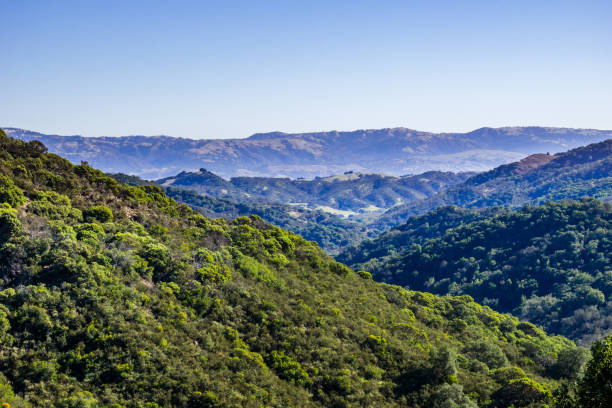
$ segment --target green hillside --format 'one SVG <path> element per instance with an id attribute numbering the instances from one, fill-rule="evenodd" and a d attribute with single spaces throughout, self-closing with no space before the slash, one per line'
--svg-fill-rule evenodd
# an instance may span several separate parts
<path id="1" fill-rule="evenodd" d="M 366 228 L 362 225 L 319 210 L 313 210 L 281 204 L 241 202 L 237 203 L 226 199 L 216 199 L 212 197 L 199 194 L 193 191 L 171 187 L 165 187 L 164 192 L 170 197 L 181 203 L 185 203 L 210 218 L 225 218 L 232 219 L 242 216 L 257 215 L 267 222 L 302 236 L 307 240 L 315 242 L 330 255 L 334 255 L 350 245 L 361 240 L 366 237 Z"/>
<path id="2" fill-rule="evenodd" d="M 498 311 L 509 312 L 542 326 L 549 332 L 563 335 L 587 343 L 612 331 L 612 205 L 593 199 L 584 199 L 577 201 L 568 200 L 535 207 L 529 206 L 514 212 L 497 208 L 479 211 L 447 207 L 410 219 L 408 223 L 345 252 L 337 258 L 354 267 L 370 271 L 377 280 L 441 294 L 468 295 Z"/>
<path id="3" fill-rule="evenodd" d="M 257 215 L 267 222 L 302 236 L 307 240 L 315 242 L 330 255 L 336 255 L 349 246 L 366 238 L 366 228 L 362 225 L 322 211 L 312 210 L 299 207 L 281 204 L 245 202 L 235 202 L 225 199 L 219 199 L 190 190 L 172 187 L 163 187 L 163 191 L 177 202 L 186 204 L 209 218 L 223 218 L 232 219 L 242 216 Z M 156 185 L 156 183 L 144 180 L 136 176 L 117 173 L 109 175 L 123 184 L 135 186 Z"/>
<path id="4" fill-rule="evenodd" d="M 274 178 L 268 177 L 236 177 L 226 180 L 203 168 L 196 172 L 185 172 L 157 181 L 161 186 L 189 189 L 216 199 L 227 199 L 234 202 L 257 204 L 264 203 L 289 204 L 315 210 L 321 210 L 368 222 L 387 209 L 397 205 L 425 199 L 446 188 L 452 187 L 466 180 L 475 173 L 471 172 L 455 173 L 450 172 L 432 171 L 417 175 L 408 175 L 399 177 L 373 173 L 368 174 L 350 171 L 343 174 L 328 177 L 309 179 Z"/>
<path id="5" fill-rule="evenodd" d="M 259 217 L 240 217 L 232 222 L 210 219 L 168 198 L 155 186 L 127 187 L 84 164 L 75 166 L 56 155 L 46 154 L 42 144 L 17 142 L 0 134 L 0 361 L 0 400 L 14 407 L 295 407 L 409 406 L 413 407 L 546 406 L 560 379 L 576 377 L 586 353 L 563 337 L 550 337 L 531 324 L 474 303 L 470 297 L 441 297 L 373 282 L 368 273 L 356 273 L 324 254 L 317 245 L 262 221 Z"/>
<path id="6" fill-rule="evenodd" d="M 517 208 L 527 204 L 536 205 L 552 200 L 573 199 L 589 196 L 608 201 L 612 199 L 612 139 L 592 144 L 554 155 L 540 154 L 530 156 L 518 162 L 501 166 L 490 171 L 475 175 L 466 181 L 443 191 L 426 199 L 392 208 L 372 224 L 379 229 L 402 224 L 411 216 L 422 214 L 441 206 L 455 205 L 467 208 L 480 208 L 494 206 L 504 206 Z"/>

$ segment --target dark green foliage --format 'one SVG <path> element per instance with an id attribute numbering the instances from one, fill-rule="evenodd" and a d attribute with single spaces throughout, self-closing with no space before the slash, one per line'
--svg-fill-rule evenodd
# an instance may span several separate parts
<path id="1" fill-rule="evenodd" d="M 585 369 L 584 375 L 577 381 L 564 382 L 554 393 L 553 397 L 555 408 L 606 408 L 612 405 L 612 335 L 610 335 L 600 341 L 594 343 L 591 349 L 592 356 Z"/>
<path id="2" fill-rule="evenodd" d="M 9 208 L 0 208 L 0 242 L 6 241 L 21 231 L 21 223 L 17 216 L 17 212 Z"/>
<path id="3" fill-rule="evenodd" d="M 540 326 L 551 332 L 568 336 L 587 344 L 612 330 L 612 258 L 612 205 L 593 199 L 583 199 L 577 202 L 571 200 L 534 207 L 529 206 L 517 211 L 494 209 L 479 212 L 448 207 L 412 219 L 406 224 L 346 252 L 338 258 L 356 269 L 369 270 L 377 280 L 441 294 L 467 294 L 499 311 L 511 312 Z M 536 335 L 535 329 L 525 325 L 521 329 L 532 335 Z"/>
<path id="4" fill-rule="evenodd" d="M 501 207 L 477 210 L 465 209 L 453 206 L 438 208 L 423 215 L 412 217 L 405 223 L 378 235 L 375 239 L 367 239 L 346 249 L 336 257 L 341 262 L 351 265 L 365 264 L 374 260 L 384 262 L 385 259 L 414 245 L 422 245 L 427 239 L 439 237 L 448 230 L 473 221 L 487 218 L 504 211 Z"/>
<path id="5" fill-rule="evenodd" d="M 580 381 L 578 389 L 578 400 L 581 408 L 602 408 L 612 406 L 612 335 L 594 344 L 592 348 L 592 360 L 587 364 L 584 377 Z"/>
<path id="6" fill-rule="evenodd" d="M 0 158 L 0 172 L 8 176 L 29 202 L 18 210 L 2 207 L 7 232 L 0 244 L 0 397 L 15 407 L 97 407 L 122 408 L 254 406 L 284 407 L 433 406 L 488 406 L 494 395 L 501 395 L 511 381 L 486 365 L 505 365 L 516 368 L 533 388 L 554 389 L 559 382 L 548 373 L 553 365 L 563 366 L 565 351 L 576 347 L 563 337 L 548 337 L 539 329 L 475 303 L 470 297 L 443 297 L 373 282 L 324 254 L 319 247 L 301 237 L 268 224 L 256 216 L 212 220 L 166 197 L 158 186 L 126 187 L 86 165 L 73 166 L 67 161 L 16 141 L 2 140 L 11 155 Z M 486 364 L 475 358 L 481 350 L 486 351 Z"/>
<path id="7" fill-rule="evenodd" d="M 431 404 L 432 408 L 477 408 L 478 406 L 475 402 L 471 401 L 469 397 L 464 394 L 461 386 L 457 384 L 443 384 L 432 399 Z"/>

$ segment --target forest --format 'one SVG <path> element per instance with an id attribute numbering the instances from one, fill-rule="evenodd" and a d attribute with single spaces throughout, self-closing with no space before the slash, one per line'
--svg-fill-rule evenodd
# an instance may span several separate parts
<path id="1" fill-rule="evenodd" d="M 377 280 L 439 294 L 470 295 L 478 302 L 489 306 L 498 311 L 510 313 L 544 328 L 547 332 L 566 336 L 586 345 L 600 338 L 612 329 L 612 231 L 612 205 L 592 198 L 584 198 L 578 201 L 567 200 L 552 202 L 539 206 L 527 206 L 516 211 L 500 208 L 491 208 L 484 210 L 470 210 L 448 207 L 411 219 L 405 224 L 361 245 L 349 249 L 337 258 L 353 267 L 370 271 Z"/>
<path id="2" fill-rule="evenodd" d="M 269 224 L 257 216 L 239 217 L 232 221 L 208 218 L 166 196 L 158 186 L 126 186 L 85 164 L 75 165 L 47 151 L 40 142 L 18 142 L 0 132 L 0 348 L 0 400 L 8 407 L 135 407 L 305 406 L 522 407 L 571 406 L 598 407 L 610 401 L 609 377 L 612 339 L 594 343 L 591 353 L 563 336 L 550 336 L 537 326 L 479 304 L 470 295 L 440 296 L 373 281 L 371 273 L 352 269 L 326 255 L 316 244 Z M 577 225 L 586 221 L 577 213 L 597 210 L 603 220 L 609 208 L 591 201 L 573 205 Z M 562 236 L 563 251 L 572 249 L 569 238 Z M 593 268 L 599 260 L 594 251 Z"/>

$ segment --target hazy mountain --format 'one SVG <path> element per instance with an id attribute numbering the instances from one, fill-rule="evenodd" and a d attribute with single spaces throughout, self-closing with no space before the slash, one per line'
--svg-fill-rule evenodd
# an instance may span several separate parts
<path id="1" fill-rule="evenodd" d="M 287 134 L 279 132 L 256 134 L 246 139 L 196 140 L 163 136 L 92 137 L 47 135 L 21 129 L 5 128 L 6 134 L 26 141 L 36 139 L 47 145 L 50 151 L 61 155 L 74 162 L 86 161 L 107 172 L 123 172 L 150 178 L 166 177 L 184 170 L 194 170 L 204 167 L 225 178 L 240 176 L 307 177 L 326 176 L 352 170 L 363 172 L 377 172 L 395 175 L 423 173 L 430 170 L 451 171 L 484 171 L 505 163 L 513 162 L 529 154 L 544 152 L 554 153 L 612 137 L 612 131 L 533 127 L 482 128 L 468 133 L 431 133 L 402 128 L 340 132 L 335 131 L 297 134 Z"/>
<path id="2" fill-rule="evenodd" d="M 397 225 L 405 221 L 411 216 L 421 214 L 440 206 L 453 205 L 469 208 L 477 208 L 500 205 L 512 207 L 517 207 L 527 204 L 538 204 L 550 200 L 559 200 L 567 198 L 577 199 L 584 196 L 591 196 L 607 201 L 612 197 L 612 139 L 553 155 L 541 154 L 532 155 L 520 161 L 499 167 L 493 170 L 473 176 L 465 182 L 441 192 L 427 199 L 395 207 L 386 212 L 374 225 L 380 228 Z"/>

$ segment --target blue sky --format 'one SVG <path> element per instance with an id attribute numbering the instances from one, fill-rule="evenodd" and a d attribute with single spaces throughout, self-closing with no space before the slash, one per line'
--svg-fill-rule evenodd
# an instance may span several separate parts
<path id="1" fill-rule="evenodd" d="M 0 124 L 51 133 L 89 135 L 165 134 L 195 138 L 245 137 L 253 133 L 277 130 L 291 132 L 404 126 L 429 131 L 465 131 L 484 126 L 535 125 L 612 129 L 612 2 L 608 1 L 332 1 L 142 1 L 0 1 L 0 53 Z"/>

